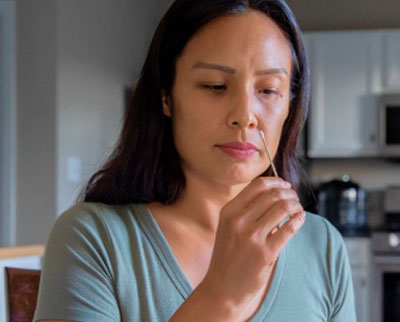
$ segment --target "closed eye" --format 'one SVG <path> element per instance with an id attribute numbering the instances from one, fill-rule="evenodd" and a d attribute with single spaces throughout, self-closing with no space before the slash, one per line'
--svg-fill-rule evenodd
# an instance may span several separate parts
<path id="1" fill-rule="evenodd" d="M 226 85 L 203 85 L 203 87 L 212 91 L 220 93 L 224 91 L 227 88 Z"/>
<path id="2" fill-rule="evenodd" d="M 270 94 L 277 94 L 277 91 L 268 89 L 264 89 L 260 90 L 261 93 L 269 95 Z"/>
<path id="3" fill-rule="evenodd" d="M 202 85 L 203 88 L 210 90 L 216 93 L 222 94 L 227 88 L 227 86 L 223 84 L 219 85 Z M 279 93 L 275 90 L 271 89 L 261 89 L 259 92 L 263 94 L 269 95 L 273 94 L 277 94 Z"/>

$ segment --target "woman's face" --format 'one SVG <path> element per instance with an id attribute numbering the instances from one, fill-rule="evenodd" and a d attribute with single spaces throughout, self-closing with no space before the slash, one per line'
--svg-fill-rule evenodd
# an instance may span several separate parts
<path id="1" fill-rule="evenodd" d="M 272 157 L 276 154 L 280 139 L 283 125 L 289 111 L 289 96 L 292 59 L 289 44 L 283 33 L 273 21 L 262 13 L 254 11 L 248 13 L 222 17 L 211 22 L 197 32 L 187 44 L 176 65 L 176 76 L 171 97 L 164 97 L 164 114 L 172 118 L 174 140 L 181 159 L 181 164 L 186 176 L 190 175 L 211 183 L 230 185 L 247 183 L 264 172 L 271 165 L 259 134 L 260 129 L 264 132 Z"/>

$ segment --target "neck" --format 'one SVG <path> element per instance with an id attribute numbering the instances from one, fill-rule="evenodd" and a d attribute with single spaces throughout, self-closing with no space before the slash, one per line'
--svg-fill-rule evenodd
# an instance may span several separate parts
<path id="1" fill-rule="evenodd" d="M 177 202 L 172 205 L 163 205 L 159 203 L 150 204 L 149 206 L 152 211 L 157 211 L 172 215 L 176 219 L 186 224 L 194 226 L 207 234 L 215 235 L 217 230 L 220 212 L 224 205 L 234 198 L 248 183 L 235 185 L 229 185 L 219 184 L 215 182 L 205 182 L 197 177 L 188 175 L 186 178 L 186 187 Z"/>

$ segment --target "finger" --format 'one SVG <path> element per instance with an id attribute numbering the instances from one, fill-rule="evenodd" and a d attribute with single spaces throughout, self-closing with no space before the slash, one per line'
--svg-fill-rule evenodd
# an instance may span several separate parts
<path id="1" fill-rule="evenodd" d="M 292 217 L 298 213 L 304 212 L 303 207 L 297 199 L 289 199 L 285 200 L 281 200 L 277 202 L 272 206 L 268 212 L 263 215 L 257 220 L 257 224 L 263 231 L 263 235 L 266 237 L 274 228 L 278 227 L 281 222 L 288 216 Z"/>
<path id="2" fill-rule="evenodd" d="M 304 224 L 305 220 L 305 212 L 299 212 L 289 220 L 282 225 L 282 227 L 277 230 L 274 234 L 270 234 L 267 238 L 267 243 L 271 253 L 272 254 L 277 257 L 286 243 L 297 233 Z"/>
<path id="3" fill-rule="evenodd" d="M 244 212 L 250 206 L 252 201 L 260 194 L 274 187 L 281 187 L 290 188 L 291 184 L 287 182 L 280 178 L 270 177 L 259 177 L 255 179 L 246 187 L 233 199 L 227 204 L 228 207 L 232 207 L 232 209 L 240 209 Z"/>
<path id="4" fill-rule="evenodd" d="M 276 225 L 270 232 L 269 235 L 273 235 L 274 234 L 279 230 L 279 225 L 281 224 Z M 295 215 L 294 215 L 291 215 L 289 216 L 291 220 L 294 216 L 296 216 L 296 213 Z"/>
<path id="5" fill-rule="evenodd" d="M 249 222 L 253 222 L 257 221 L 272 208 L 274 204 L 282 200 L 289 200 L 291 199 L 299 201 L 298 195 L 294 190 L 280 187 L 274 187 L 260 194 L 254 199 L 248 204 L 250 205 L 245 206 L 248 210 L 245 216 Z"/>

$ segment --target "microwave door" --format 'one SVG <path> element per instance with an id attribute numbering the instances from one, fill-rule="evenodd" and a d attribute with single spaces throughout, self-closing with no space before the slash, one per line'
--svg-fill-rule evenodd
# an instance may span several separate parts
<path id="1" fill-rule="evenodd" d="M 379 104 L 379 135 L 380 149 L 383 155 L 389 157 L 400 158 L 400 93 L 398 94 L 386 94 L 381 96 Z"/>

